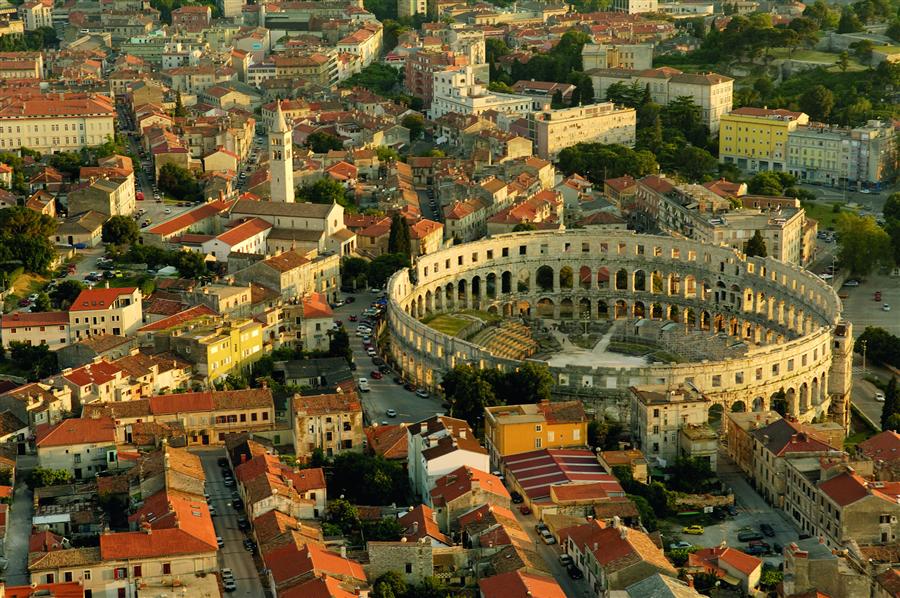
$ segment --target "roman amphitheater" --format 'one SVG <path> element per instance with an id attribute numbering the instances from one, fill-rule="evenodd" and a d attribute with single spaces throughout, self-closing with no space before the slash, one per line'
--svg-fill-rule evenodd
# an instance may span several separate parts
<path id="1" fill-rule="evenodd" d="M 407 378 L 435 390 L 444 373 L 460 363 L 511 371 L 528 359 L 547 364 L 555 381 L 554 394 L 622 407 L 631 387 L 693 387 L 722 409 L 756 411 L 771 409 L 776 400 L 794 417 L 806 422 L 824 416 L 847 423 L 851 383 L 852 339 L 850 324 L 841 319 L 841 301 L 830 287 L 811 273 L 769 258 L 749 258 L 729 248 L 705 245 L 689 240 L 616 231 L 600 233 L 576 230 L 514 233 L 456 246 L 420 258 L 414 268 L 396 273 L 388 283 L 390 355 Z"/>

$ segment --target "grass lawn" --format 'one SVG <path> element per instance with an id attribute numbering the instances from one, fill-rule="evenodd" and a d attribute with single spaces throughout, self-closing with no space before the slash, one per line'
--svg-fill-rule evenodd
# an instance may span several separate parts
<path id="1" fill-rule="evenodd" d="M 473 316 L 487 323 L 492 323 L 501 321 L 501 317 L 497 315 L 491 314 L 487 312 L 475 310 L 464 310 L 458 313 L 469 315 Z"/>
<path id="2" fill-rule="evenodd" d="M 632 343 L 618 342 L 613 341 L 608 344 L 608 351 L 634 356 L 643 356 L 653 351 L 653 348 L 644 345 Z"/>
<path id="3" fill-rule="evenodd" d="M 807 216 L 818 221 L 819 229 L 823 230 L 827 229 L 834 230 L 836 220 L 840 214 L 833 211 L 833 204 L 838 203 L 841 207 L 842 211 L 851 209 L 841 202 L 802 202 L 802 206 L 805 210 Z"/>
<path id="4" fill-rule="evenodd" d="M 436 330 L 450 336 L 456 336 L 464 329 L 473 323 L 470 319 L 461 318 L 445 314 L 440 314 L 427 322 L 427 325 Z"/>

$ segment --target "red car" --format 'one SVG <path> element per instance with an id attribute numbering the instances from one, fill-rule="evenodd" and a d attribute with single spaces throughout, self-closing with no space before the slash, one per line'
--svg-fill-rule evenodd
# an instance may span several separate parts
<path id="1" fill-rule="evenodd" d="M 357 322 L 358 318 L 356 315 L 350 315 L 348 319 L 349 319 L 350 322 Z"/>
<path id="2" fill-rule="evenodd" d="M 370 372 L 370 376 L 372 379 L 379 380 L 383 378 L 383 374 L 379 371 L 378 370 L 374 370 Z"/>
<path id="3" fill-rule="evenodd" d="M 518 507 L 519 512 L 524 515 L 528 515 L 531 513 L 531 509 L 526 505 L 523 504 Z"/>

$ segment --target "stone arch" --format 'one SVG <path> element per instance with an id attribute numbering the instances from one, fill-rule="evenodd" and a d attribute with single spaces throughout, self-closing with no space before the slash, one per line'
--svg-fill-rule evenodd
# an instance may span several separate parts
<path id="1" fill-rule="evenodd" d="M 574 276 L 572 268 L 568 266 L 563 266 L 559 271 L 559 289 L 572 289 L 574 282 Z"/>
<path id="2" fill-rule="evenodd" d="M 694 329 L 698 327 L 697 315 L 694 308 L 690 307 L 685 310 L 685 324 L 688 329 Z"/>
<path id="3" fill-rule="evenodd" d="M 724 412 L 723 404 L 715 403 L 708 408 L 708 418 L 707 423 L 713 430 L 717 431 L 722 427 Z"/>
<path id="4" fill-rule="evenodd" d="M 487 312 L 487 313 L 495 315 L 499 315 L 499 310 L 497 305 L 492 305 L 488 307 Z"/>
<path id="5" fill-rule="evenodd" d="M 537 313 L 539 317 L 546 318 L 555 318 L 555 304 L 551 299 L 547 298 L 543 298 L 538 301 L 537 308 Z"/>
<path id="6" fill-rule="evenodd" d="M 661 294 L 665 292 L 664 284 L 663 279 L 661 272 L 657 271 L 653 271 L 650 276 L 650 291 L 657 294 Z"/>
<path id="7" fill-rule="evenodd" d="M 456 297 L 458 304 L 463 305 L 467 305 L 466 302 L 467 289 L 468 281 L 464 278 L 457 281 L 457 293 Z"/>
<path id="8" fill-rule="evenodd" d="M 647 278 L 646 273 L 641 269 L 637 269 L 633 274 L 633 290 L 642 292 L 647 291 Z"/>
<path id="9" fill-rule="evenodd" d="M 528 269 L 522 268 L 524 269 L 519 270 L 517 277 L 517 292 L 528 292 L 530 289 L 530 273 Z"/>
<path id="10" fill-rule="evenodd" d="M 809 410 L 810 406 L 809 399 L 809 388 L 808 383 L 804 382 L 799 386 L 799 410 L 798 415 L 804 413 Z"/>
<path id="11" fill-rule="evenodd" d="M 650 318 L 658 320 L 663 319 L 663 308 L 661 304 L 657 303 L 653 303 L 650 307 L 650 315 L 649 313 Z"/>
<path id="12" fill-rule="evenodd" d="M 455 290 L 453 282 L 446 284 L 445 291 L 445 298 L 444 296 L 445 309 L 449 308 L 449 307 L 453 302 L 454 292 Z"/>
<path id="13" fill-rule="evenodd" d="M 625 269 L 621 269 L 616 272 L 615 279 L 615 290 L 628 290 L 628 274 Z"/>
<path id="14" fill-rule="evenodd" d="M 818 406 L 823 402 L 822 399 L 820 386 L 818 377 L 814 377 L 810 384 L 811 402 L 812 406 Z"/>
<path id="15" fill-rule="evenodd" d="M 764 397 L 760 396 L 754 398 L 752 402 L 752 412 L 761 412 L 765 410 L 765 401 Z"/>
<path id="16" fill-rule="evenodd" d="M 608 268 L 604 267 L 600 267 L 597 272 L 597 281 L 598 289 L 602 290 L 606 290 L 610 289 L 610 273 Z"/>
<path id="17" fill-rule="evenodd" d="M 508 302 L 502 305 L 502 313 L 503 317 L 508 318 L 513 317 L 513 304 Z"/>
<path id="18" fill-rule="evenodd" d="M 671 296 L 680 296 L 681 292 L 682 286 L 681 276 L 676 273 L 671 273 L 668 277 L 668 289 L 667 294 Z"/>
<path id="19" fill-rule="evenodd" d="M 711 328 L 711 316 L 709 312 L 703 309 L 700 313 L 700 329 L 708 332 Z"/>
<path id="20" fill-rule="evenodd" d="M 615 302 L 614 318 L 617 319 L 628 318 L 628 306 L 626 302 L 620 299 Z"/>
<path id="21" fill-rule="evenodd" d="M 597 318 L 605 320 L 610 318 L 609 306 L 606 301 L 600 299 L 597 303 Z"/>
<path id="22" fill-rule="evenodd" d="M 572 299 L 567 297 L 560 301 L 560 310 L 559 315 L 560 319 L 572 319 L 574 316 L 574 305 Z"/>
<path id="23" fill-rule="evenodd" d="M 530 303 L 527 301 L 522 300 L 517 303 L 516 307 L 520 316 L 527 318 L 532 316 L 532 309 Z"/>
<path id="24" fill-rule="evenodd" d="M 590 267 L 586 266 L 581 266 L 579 270 L 579 285 L 581 289 L 586 290 L 591 290 L 591 284 L 592 272 Z"/>
<path id="25" fill-rule="evenodd" d="M 481 276 L 477 275 L 471 278 L 471 290 L 470 290 L 473 300 L 477 301 L 481 299 L 482 295 L 482 281 Z"/>
<path id="26" fill-rule="evenodd" d="M 644 303 L 640 301 L 635 301 L 633 305 L 633 318 L 646 318 L 646 311 Z"/>
<path id="27" fill-rule="evenodd" d="M 428 313 L 434 311 L 433 296 L 431 290 L 427 290 L 425 296 L 425 308 Z"/>
<path id="28" fill-rule="evenodd" d="M 542 265 L 537 269 L 535 280 L 538 290 L 546 292 L 552 292 L 554 289 L 554 271 L 550 266 Z"/>
<path id="29" fill-rule="evenodd" d="M 512 292 L 512 273 L 509 271 L 504 271 L 501 275 L 501 285 L 500 292 L 503 294 L 508 294 Z"/>
<path id="30" fill-rule="evenodd" d="M 711 287 L 708 282 L 704 280 L 700 284 L 700 299 L 703 301 L 708 301 L 711 293 Z"/>
<path id="31" fill-rule="evenodd" d="M 682 318 L 682 314 L 680 306 L 675 305 L 670 305 L 667 309 L 668 312 L 666 318 L 671 321 L 680 323 Z"/>
<path id="32" fill-rule="evenodd" d="M 785 393 L 785 399 L 788 411 L 789 414 L 795 416 L 799 414 L 799 409 L 797 391 L 793 388 L 788 388 Z"/>
<path id="33" fill-rule="evenodd" d="M 492 272 L 486 275 L 485 280 L 485 297 L 492 299 L 497 299 L 497 275 Z"/>
<path id="34" fill-rule="evenodd" d="M 695 298 L 697 295 L 697 283 L 696 278 L 692 275 L 687 275 L 684 280 L 684 296 L 687 298 Z"/>
<path id="35" fill-rule="evenodd" d="M 732 403 L 730 410 L 733 413 L 742 413 L 747 411 L 747 407 L 743 400 L 737 400 Z"/>

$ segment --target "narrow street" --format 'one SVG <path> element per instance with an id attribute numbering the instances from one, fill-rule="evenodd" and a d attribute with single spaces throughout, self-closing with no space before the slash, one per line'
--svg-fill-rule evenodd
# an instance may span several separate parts
<path id="1" fill-rule="evenodd" d="M 218 536 L 222 538 L 225 544 L 218 552 L 220 567 L 229 567 L 233 572 L 237 587 L 230 595 L 237 597 L 259 598 L 265 595 L 256 564 L 252 555 L 243 545 L 243 540 L 248 537 L 238 527 L 238 517 L 245 513 L 232 508 L 232 489 L 225 486 L 220 467 L 217 463 L 217 459 L 226 455 L 223 448 L 191 448 L 191 452 L 199 456 L 206 476 L 206 490 L 217 513 L 212 519 Z"/>
<path id="2" fill-rule="evenodd" d="M 558 544 L 548 545 L 543 542 L 535 527 L 537 520 L 534 515 L 523 515 L 518 509 L 518 505 L 512 505 L 512 511 L 520 525 L 534 544 L 534 548 L 544 561 L 547 569 L 560 585 L 568 598 L 587 597 L 591 595 L 587 580 L 573 580 L 559 561 L 559 555 L 564 552 Z"/>
<path id="3" fill-rule="evenodd" d="M 17 459 L 17 478 L 15 482 L 14 495 L 10 511 L 4 546 L 4 555 L 7 560 L 5 578 L 7 585 L 29 585 L 31 580 L 27 570 L 29 547 L 33 515 L 33 493 L 25 482 L 28 475 L 36 464 L 36 458 L 31 455 L 20 455 Z"/>

